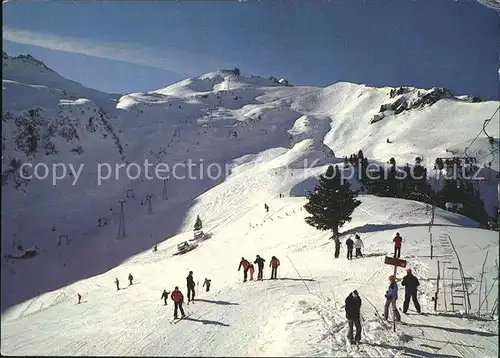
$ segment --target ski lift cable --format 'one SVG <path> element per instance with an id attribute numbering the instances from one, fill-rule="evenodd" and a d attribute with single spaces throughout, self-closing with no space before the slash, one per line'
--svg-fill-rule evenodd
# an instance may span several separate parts
<path id="1" fill-rule="evenodd" d="M 483 159 L 491 155 L 493 156 L 492 162 L 493 161 L 494 161 L 496 157 L 495 154 L 496 152 L 500 151 L 500 145 L 497 145 L 496 147 L 492 149 L 489 153 L 484 155 L 477 159 L 479 160 Z"/>
<path id="2" fill-rule="evenodd" d="M 492 138 L 492 137 L 487 134 L 485 130 L 486 125 L 493 119 L 496 113 L 500 110 L 500 106 L 499 106 L 490 118 L 485 120 L 484 122 L 481 130 L 476 136 L 469 144 L 464 150 L 465 151 L 461 154 L 463 155 L 464 153 L 466 157 L 470 158 L 470 157 L 467 153 L 467 151 L 478 138 L 481 134 L 481 133 L 485 133 L 487 137 Z"/>

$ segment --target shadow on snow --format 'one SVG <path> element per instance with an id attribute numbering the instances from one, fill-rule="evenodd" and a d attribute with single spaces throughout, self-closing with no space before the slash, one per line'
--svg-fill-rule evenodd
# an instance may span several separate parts
<path id="1" fill-rule="evenodd" d="M 201 302 L 212 303 L 223 305 L 239 305 L 239 303 L 235 303 L 226 301 L 218 300 L 210 300 L 197 298 L 195 301 L 197 302 Z"/>
<path id="2" fill-rule="evenodd" d="M 186 320 L 188 320 L 196 322 L 199 322 L 203 324 L 209 324 L 214 325 L 225 326 L 229 327 L 229 324 L 226 324 L 222 322 L 210 320 L 206 320 L 191 318 L 192 317 L 187 317 L 183 319 Z"/>

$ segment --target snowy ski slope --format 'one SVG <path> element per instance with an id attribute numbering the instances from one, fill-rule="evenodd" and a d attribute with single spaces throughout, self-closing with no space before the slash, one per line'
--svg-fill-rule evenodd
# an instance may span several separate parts
<path id="1" fill-rule="evenodd" d="M 304 193 L 315 185 L 315 176 L 325 171 L 327 163 L 341 163 L 343 157 L 361 150 L 371 159 L 384 163 L 394 156 L 398 164 L 412 163 L 418 155 L 431 170 L 435 157 L 458 155 L 473 141 L 467 153 L 492 166 L 481 188 L 489 212 L 498 204 L 498 159 L 484 134 L 475 137 L 500 104 L 495 101 L 476 103 L 450 98 L 369 123 L 382 106 L 395 100 L 389 96 L 390 89 L 340 82 L 324 88 L 281 86 L 266 78 L 238 76 L 218 71 L 146 93 L 112 95 L 85 88 L 58 75 L 34 59 L 9 59 L 3 69 L 3 111 L 19 114 L 38 107 L 47 120 L 57 115 L 60 123 L 75 125 L 79 140 L 55 139 L 59 153 L 46 156 L 41 150 L 32 160 L 15 148 L 16 127 L 9 121 L 3 128 L 3 164 L 16 157 L 33 162 L 84 164 L 75 186 L 73 175 L 57 182 L 32 180 L 23 194 L 9 186 L 2 186 L 2 255 L 13 252 L 11 238 L 20 239 L 25 247 L 36 245 L 43 250 L 36 258 L 20 261 L 2 260 L 2 354 L 228 355 L 345 355 L 343 299 L 354 287 L 380 310 L 390 268 L 383 264 L 383 255 L 391 252 L 391 239 L 397 230 L 407 239 L 403 252 L 422 281 L 423 309 L 430 312 L 436 274 L 436 260 L 430 260 L 428 236 L 429 208 L 423 203 L 367 196 L 344 231 L 352 228 L 361 234 L 370 256 L 350 263 L 344 258 L 334 261 L 328 235 L 309 228 L 303 221 Z M 395 335 L 385 330 L 366 300 L 363 305 L 367 342 L 361 355 L 378 356 L 416 355 L 447 356 L 497 356 L 496 323 L 471 321 L 451 316 L 407 316 Z M 459 252 L 466 274 L 477 281 L 486 250 L 490 250 L 486 267 L 488 286 L 497 275 L 498 233 L 478 229 L 475 222 L 438 209 L 433 234 L 438 238 L 447 230 Z M 168 198 L 163 200 L 163 180 L 130 180 L 122 173 L 97 185 L 97 163 L 120 164 L 119 143 L 127 163 L 183 163 L 189 161 L 204 165 L 203 178 L 167 181 Z M 171 290 L 177 284 L 184 291 L 184 279 L 190 269 L 201 284 L 205 275 L 213 279 L 212 293 L 199 293 L 202 300 L 191 307 L 194 321 L 182 321 L 173 327 L 165 323 L 172 317 L 172 306 L 164 307 L 159 298 L 163 289 Z M 281 259 L 280 280 L 243 284 L 235 269 L 242 255 L 252 260 L 259 252 L 268 262 L 272 254 Z M 184 256 L 172 256 L 177 244 L 192 237 L 192 227 L 197 214 L 212 237 Z M 112 133 L 105 137 L 88 131 L 84 124 L 101 109 Z M 126 239 L 117 240 L 119 201 L 125 199 Z M 117 293 L 113 282 L 119 276 L 123 286 L 130 271 L 138 284 Z M 205 170 L 211 162 L 227 168 L 227 172 L 213 181 Z M 498 121 L 491 121 L 485 129 L 498 145 Z M 56 246 L 60 234 L 71 237 L 70 245 Z M 497 296 L 496 283 L 487 299 L 491 307 Z M 148 215 L 147 194 L 153 194 L 152 215 Z M 83 295 L 83 305 L 75 305 L 77 291 Z M 109 224 L 101 228 L 97 225 L 98 218 L 106 218 Z M 81 155 L 70 151 L 76 144 L 84 148 Z M 476 291 L 470 300 L 474 310 L 479 298 Z M 135 198 L 125 198 L 126 190 L 133 190 Z M 264 201 L 272 208 L 265 216 Z M 150 252 L 156 241 L 160 250 Z M 414 101 L 412 91 L 406 100 Z"/>
<path id="2" fill-rule="evenodd" d="M 429 258 L 428 224 L 430 219 L 429 208 L 421 203 L 361 196 L 363 203 L 346 229 L 352 229 L 364 238 L 366 257 L 347 261 L 343 247 L 339 259 L 333 260 L 333 244 L 326 233 L 318 232 L 304 224 L 303 198 L 286 198 L 269 200 L 270 211 L 267 215 L 259 204 L 247 210 L 235 209 L 232 217 L 211 231 L 212 237 L 182 256 L 173 256 L 177 243 L 192 238 L 191 232 L 180 234 L 159 245 L 157 253 L 147 250 L 105 273 L 39 296 L 8 311 L 2 316 L 2 353 L 21 355 L 41 354 L 50 355 L 105 355 L 262 356 L 345 356 L 350 353 L 345 345 L 346 325 L 343 301 L 350 291 L 357 289 L 362 296 L 363 341 L 358 354 L 362 356 L 389 357 L 403 356 L 494 357 L 498 355 L 497 321 L 486 322 L 463 319 L 450 314 L 434 314 L 431 298 L 435 289 L 436 261 Z M 383 264 L 383 256 L 392 252 L 391 238 L 397 230 L 404 238 L 402 254 L 421 282 L 419 296 L 425 316 L 415 315 L 410 305 L 410 315 L 404 315 L 394 334 L 375 314 L 374 305 L 381 314 L 388 275 L 392 274 L 392 267 Z M 444 230 L 450 233 L 459 253 L 467 275 L 477 280 L 486 249 L 490 251 L 485 268 L 488 283 L 498 276 L 495 262 L 498 250 L 497 233 L 471 227 L 473 223 L 457 215 L 438 210 L 432 232 L 437 236 Z M 168 324 L 173 314 L 172 301 L 165 307 L 160 297 L 163 288 L 171 291 L 176 284 L 185 293 L 185 276 L 191 269 L 198 284 L 196 303 L 185 307 L 193 315 L 175 325 Z M 266 264 L 264 281 L 242 283 L 242 274 L 237 272 L 240 256 L 253 260 L 258 253 L 268 261 L 275 254 L 281 261 L 277 281 L 268 280 L 270 272 Z M 211 292 L 203 292 L 201 286 L 205 277 L 212 279 Z M 136 278 L 132 286 L 125 286 L 128 272 Z M 117 291 L 113 282 L 117 276 L 125 289 Z M 493 289 L 488 298 L 490 304 L 495 300 L 497 289 Z M 76 305 L 76 292 L 83 294 L 82 304 Z M 472 306 L 477 307 L 477 292 L 472 297 Z M 208 193 L 215 202 L 217 193 Z M 443 310 L 443 302 L 439 302 L 439 311 Z M 402 276 L 405 270 L 399 269 L 398 276 Z M 438 246 L 434 255 L 441 254 Z M 477 289 L 475 281 L 470 289 Z"/>

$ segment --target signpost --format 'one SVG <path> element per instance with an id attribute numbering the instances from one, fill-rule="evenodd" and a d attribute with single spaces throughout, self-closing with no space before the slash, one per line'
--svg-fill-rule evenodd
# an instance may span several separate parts
<path id="1" fill-rule="evenodd" d="M 397 267 L 401 267 L 405 269 L 407 261 L 398 258 L 385 256 L 384 263 L 390 265 L 394 266 L 394 272 L 393 274 L 396 281 Z M 396 303 L 394 297 L 392 302 L 393 314 L 393 330 L 395 333 L 396 329 L 396 319 L 395 321 L 396 314 Z"/>

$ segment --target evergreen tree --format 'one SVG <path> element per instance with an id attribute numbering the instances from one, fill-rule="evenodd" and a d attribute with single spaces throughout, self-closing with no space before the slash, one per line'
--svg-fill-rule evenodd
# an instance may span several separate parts
<path id="1" fill-rule="evenodd" d="M 194 225 L 194 229 L 195 231 L 203 229 L 202 228 L 202 223 L 201 219 L 198 214 L 196 221 Z"/>
<path id="2" fill-rule="evenodd" d="M 335 237 L 337 237 L 339 228 L 347 222 L 351 221 L 351 215 L 355 208 L 362 203 L 356 199 L 358 192 L 350 190 L 350 182 L 342 180 L 338 166 L 334 167 L 330 165 L 325 174 L 320 176 L 319 182 L 312 191 L 307 194 L 308 203 L 303 206 L 311 216 L 305 218 L 306 223 L 320 230 L 332 230 Z"/>
<path id="3" fill-rule="evenodd" d="M 401 193 L 400 192 L 400 179 L 398 179 L 397 174 L 396 162 L 394 157 L 391 157 L 389 161 L 391 165 L 391 166 L 387 172 L 386 176 L 387 180 L 385 180 L 385 196 L 392 197 L 399 197 Z"/>
<path id="4" fill-rule="evenodd" d="M 488 222 L 488 215 L 484 207 L 484 203 L 480 195 L 479 191 L 474 189 L 472 182 L 468 182 L 463 184 L 464 192 L 464 206 L 462 210 L 462 213 L 467 216 L 480 223 L 485 224 Z"/>
<path id="5" fill-rule="evenodd" d="M 427 169 L 422 166 L 420 157 L 415 158 L 415 164 L 409 178 L 407 187 L 405 191 L 404 198 L 411 200 L 415 200 L 425 202 L 430 202 L 430 196 L 432 195 L 432 191 L 430 186 L 427 182 Z"/>
<path id="6" fill-rule="evenodd" d="M 357 156 L 357 157 L 359 160 L 363 160 L 364 159 L 364 155 L 362 151 L 363 150 L 359 150 Z"/>

